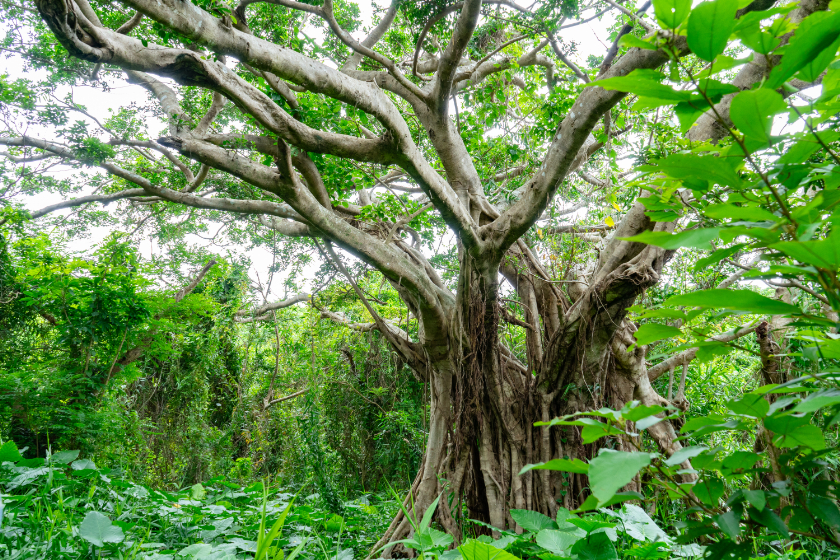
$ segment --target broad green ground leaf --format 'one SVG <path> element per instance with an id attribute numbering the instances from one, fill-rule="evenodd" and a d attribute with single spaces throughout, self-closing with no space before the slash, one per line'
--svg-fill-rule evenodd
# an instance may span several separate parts
<path id="1" fill-rule="evenodd" d="M 536 544 L 549 551 L 559 555 L 567 555 L 571 548 L 581 537 L 570 532 L 553 529 L 546 529 L 539 532 L 536 537 Z"/>
<path id="2" fill-rule="evenodd" d="M 14 442 L 10 440 L 3 444 L 0 448 L 0 463 L 5 462 L 16 462 L 21 460 L 22 458 L 16 445 Z"/>
<path id="3" fill-rule="evenodd" d="M 775 90 L 796 73 L 818 58 L 824 50 L 831 48 L 840 34 L 840 11 L 826 17 L 817 12 L 804 20 L 792 37 L 785 51 L 780 64 L 773 69 L 764 85 L 768 89 Z M 819 21 L 809 22 L 812 18 Z"/>
<path id="4" fill-rule="evenodd" d="M 497 548 L 491 545 L 475 540 L 469 540 L 458 548 L 465 560 L 518 560 L 517 557 L 502 549 Z"/>
<path id="5" fill-rule="evenodd" d="M 672 297 L 665 301 L 663 305 L 669 307 L 685 306 L 690 307 L 715 308 L 750 312 L 758 314 L 775 315 L 801 314 L 801 310 L 796 306 L 766 297 L 748 290 L 710 289 L 697 291 Z"/>
<path id="6" fill-rule="evenodd" d="M 772 116 L 787 110 L 787 105 L 780 94 L 772 90 L 760 89 L 753 91 L 744 91 L 733 97 L 730 113 L 730 117 L 738 129 L 747 136 L 769 146 L 771 138 Z"/>
<path id="7" fill-rule="evenodd" d="M 201 500 L 205 498 L 207 493 L 204 487 L 199 482 L 191 487 L 190 492 L 192 500 Z"/>
<path id="8" fill-rule="evenodd" d="M 589 478 L 592 493 L 601 502 L 606 502 L 621 488 L 633 480 L 641 469 L 650 464 L 651 458 L 650 453 L 617 451 L 605 449 L 601 449 L 599 455 L 590 461 Z"/>
<path id="9" fill-rule="evenodd" d="M 655 521 L 639 506 L 631 504 L 626 504 L 614 514 L 622 520 L 624 527 L 628 534 L 634 538 L 641 541 L 659 541 L 665 543 L 672 541 L 665 531 L 657 525 Z"/>
<path id="10" fill-rule="evenodd" d="M 711 249 L 710 242 L 718 237 L 720 232 L 720 228 L 704 228 L 685 231 L 674 234 L 666 232 L 658 232 L 646 231 L 634 236 L 620 239 L 628 241 L 645 243 L 671 250 L 686 247 L 701 249 Z"/>
<path id="11" fill-rule="evenodd" d="M 50 462 L 53 464 L 68 464 L 77 459 L 80 452 L 77 450 L 66 450 L 68 451 L 63 451 L 53 454 L 50 458 Z"/>
<path id="12" fill-rule="evenodd" d="M 100 547 L 107 543 L 118 543 L 124 541 L 124 534 L 121 528 L 112 524 L 111 520 L 106 516 L 99 512 L 92 511 L 87 513 L 79 528 L 79 536 L 91 543 Z"/>
<path id="13" fill-rule="evenodd" d="M 656 17 L 662 27 L 668 29 L 675 29 L 688 17 L 691 7 L 691 0 L 654 0 L 653 5 Z"/>
<path id="14" fill-rule="evenodd" d="M 177 556 L 199 558 L 207 556 L 213 552 L 213 544 L 197 543 L 189 546 L 179 551 Z"/>
<path id="15" fill-rule="evenodd" d="M 695 55 L 710 62 L 723 52 L 736 23 L 735 14 L 738 8 L 737 0 L 717 0 L 709 2 L 703 2 L 691 11 L 688 19 L 687 34 L 687 39 L 689 47 Z"/>
<path id="16" fill-rule="evenodd" d="M 654 323 L 644 323 L 634 334 L 637 344 L 641 346 L 664 339 L 681 335 L 682 333 L 680 329 L 671 326 Z"/>
<path id="17" fill-rule="evenodd" d="M 572 551 L 578 560 L 617 560 L 618 556 L 615 548 L 606 533 L 601 532 L 589 535 L 588 537 L 579 541 L 573 546 Z"/>
<path id="18" fill-rule="evenodd" d="M 526 465 L 519 473 L 521 475 L 531 470 L 550 470 L 586 474 L 589 468 L 588 464 L 576 458 L 570 459 L 558 458 L 560 459 L 553 459 L 544 463 Z"/>
<path id="19" fill-rule="evenodd" d="M 616 523 L 600 520 L 593 517 L 585 517 L 581 518 L 577 518 L 569 519 L 568 522 L 588 533 L 590 533 L 598 529 L 606 529 L 615 527 Z"/>
<path id="20" fill-rule="evenodd" d="M 74 470 L 95 470 L 96 466 L 92 460 L 86 459 L 77 460 L 72 462 L 71 467 Z"/>
<path id="21" fill-rule="evenodd" d="M 533 511 L 521 509 L 511 509 L 510 514 L 514 521 L 519 524 L 522 528 L 535 533 L 545 529 L 556 528 L 555 522 L 547 516 L 541 513 Z"/>
<path id="22" fill-rule="evenodd" d="M 637 544 L 625 551 L 626 557 L 642 560 L 663 560 L 671 557 L 670 547 L 662 542 L 646 542 L 648 543 Z"/>

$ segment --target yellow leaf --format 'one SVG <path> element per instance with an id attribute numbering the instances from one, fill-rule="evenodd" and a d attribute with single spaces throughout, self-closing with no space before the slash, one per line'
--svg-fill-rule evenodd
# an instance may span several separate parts
<path id="1" fill-rule="evenodd" d="M 614 227 L 615 225 L 615 223 L 612 218 L 608 216 L 605 220 L 606 225 L 610 227 Z"/>
<path id="2" fill-rule="evenodd" d="M 621 211 L 621 209 L 617 203 L 613 202 L 612 205 L 615 209 L 617 211 Z"/>
<path id="3" fill-rule="evenodd" d="M 543 233 L 541 229 L 537 229 L 538 236 L 542 239 L 543 237 Z"/>

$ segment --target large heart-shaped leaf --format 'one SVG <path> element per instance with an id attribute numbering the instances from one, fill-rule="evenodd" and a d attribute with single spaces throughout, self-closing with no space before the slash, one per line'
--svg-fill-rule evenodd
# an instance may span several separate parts
<path id="1" fill-rule="evenodd" d="M 102 547 L 106 543 L 118 543 L 124 541 L 124 535 L 123 530 L 119 527 L 114 525 L 108 517 L 99 512 L 92 511 L 87 513 L 79 528 L 79 536 L 96 546 Z"/>

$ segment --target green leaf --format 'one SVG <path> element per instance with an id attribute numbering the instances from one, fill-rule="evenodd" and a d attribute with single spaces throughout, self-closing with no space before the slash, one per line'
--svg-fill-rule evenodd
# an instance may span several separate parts
<path id="1" fill-rule="evenodd" d="M 519 473 L 521 475 L 531 470 L 547 470 L 569 472 L 581 474 L 586 474 L 589 468 L 588 464 L 576 458 L 572 459 L 566 459 L 561 458 L 553 459 L 544 463 L 526 465 Z"/>
<path id="2" fill-rule="evenodd" d="M 572 518 L 567 520 L 567 522 L 581 529 L 587 533 L 590 533 L 598 529 L 612 528 L 616 527 L 616 523 L 600 520 L 594 517 L 585 517 L 583 518 Z"/>
<path id="3" fill-rule="evenodd" d="M 601 449 L 598 456 L 590 460 L 589 479 L 592 493 L 602 503 L 607 501 L 621 488 L 633 480 L 641 469 L 650 464 L 651 458 L 650 453 L 617 451 L 606 449 Z"/>
<path id="4" fill-rule="evenodd" d="M 766 496 L 764 491 L 760 490 L 743 490 L 742 492 L 747 500 L 753 507 L 759 511 L 763 510 L 766 504 Z"/>
<path id="5" fill-rule="evenodd" d="M 0 447 L 0 463 L 5 462 L 16 462 L 21 460 L 22 458 L 16 445 L 13 441 L 9 440 Z"/>
<path id="6" fill-rule="evenodd" d="M 828 239 L 816 241 L 787 241 L 773 244 L 769 247 L 780 251 L 802 263 L 820 268 L 832 270 L 840 269 L 840 228 L 835 228 Z"/>
<path id="7" fill-rule="evenodd" d="M 789 416 L 772 416 L 764 419 L 765 427 L 775 434 L 773 443 L 782 448 L 790 448 L 802 446 L 818 451 L 825 448 L 825 441 L 822 432 L 818 427 L 810 424 L 810 417 L 798 417 L 787 415 Z"/>
<path id="8" fill-rule="evenodd" d="M 806 67 L 811 62 L 819 58 L 822 52 L 831 47 L 840 35 L 840 11 L 828 17 L 824 17 L 818 12 L 802 21 L 786 48 L 780 64 L 773 69 L 765 83 L 764 87 L 773 91 L 778 88 L 797 72 Z"/>
<path id="9" fill-rule="evenodd" d="M 617 560 L 618 556 L 615 548 L 605 532 L 591 534 L 586 538 L 579 541 L 573 546 L 572 551 L 578 560 Z"/>
<path id="10" fill-rule="evenodd" d="M 730 247 L 719 249 L 715 251 L 708 257 L 698 260 L 694 267 L 694 271 L 699 271 L 704 269 L 711 265 L 716 263 L 735 254 L 745 246 L 744 244 L 737 244 Z"/>
<path id="11" fill-rule="evenodd" d="M 703 2 L 691 11 L 688 19 L 687 34 L 688 45 L 694 54 L 703 59 L 710 62 L 723 52 L 736 23 L 735 16 L 738 6 L 737 0 L 716 0 L 709 2 Z"/>
<path id="12" fill-rule="evenodd" d="M 660 232 L 646 231 L 632 237 L 620 238 L 627 241 L 644 243 L 664 248 L 670 250 L 686 247 L 701 249 L 711 249 L 710 242 L 718 237 L 720 232 L 720 228 L 705 228 L 685 231 L 674 234 L 666 232 Z"/>
<path id="13" fill-rule="evenodd" d="M 555 528 L 556 524 L 551 518 L 541 513 L 533 511 L 521 509 L 510 509 L 511 518 L 524 529 L 535 533 L 544 529 Z"/>
<path id="14" fill-rule="evenodd" d="M 79 536 L 96 546 L 102 547 L 106 543 L 118 543 L 124 541 L 124 534 L 122 529 L 112 524 L 111 520 L 106 516 L 99 512 L 92 511 L 87 513 L 79 528 Z"/>
<path id="15" fill-rule="evenodd" d="M 787 528 L 783 520 L 770 508 L 760 509 L 752 507 L 747 510 L 751 519 L 773 531 L 787 538 L 790 536 Z"/>
<path id="16" fill-rule="evenodd" d="M 657 20 L 663 28 L 670 29 L 676 29 L 687 18 L 691 9 L 691 0 L 655 0 L 653 4 Z"/>
<path id="17" fill-rule="evenodd" d="M 96 470 L 96 466 L 92 460 L 88 459 L 75 460 L 71 465 L 71 468 L 76 471 L 91 470 Z"/>
<path id="18" fill-rule="evenodd" d="M 721 465 L 727 472 L 727 477 L 735 471 L 747 470 L 752 468 L 762 457 L 756 453 L 747 451 L 737 451 L 724 458 Z"/>
<path id="19" fill-rule="evenodd" d="M 710 289 L 697 291 L 672 297 L 665 301 L 662 305 L 668 307 L 688 306 L 686 307 L 716 308 L 743 311 L 759 314 L 776 315 L 800 315 L 801 311 L 798 307 L 778 300 L 771 299 L 748 290 Z"/>
<path id="20" fill-rule="evenodd" d="M 465 560 L 519 560 L 517 557 L 504 550 L 476 540 L 470 540 L 458 548 Z"/>
<path id="21" fill-rule="evenodd" d="M 441 496 L 439 495 L 425 511 L 422 519 L 418 526 L 418 532 L 423 533 L 430 526 L 432 518 L 436 510 Z"/>
<path id="22" fill-rule="evenodd" d="M 682 333 L 680 329 L 666 325 L 654 323 L 644 323 L 634 334 L 637 344 L 641 346 L 649 344 L 653 342 L 672 337 L 681 335 Z"/>
<path id="23" fill-rule="evenodd" d="M 725 487 L 722 481 L 716 478 L 705 476 L 694 485 L 693 491 L 699 500 L 710 507 L 717 507 L 719 501 L 725 491 Z"/>
<path id="24" fill-rule="evenodd" d="M 658 405 L 639 405 L 641 406 L 636 406 L 627 410 L 622 409 L 621 415 L 624 419 L 636 422 L 645 418 L 662 413 L 667 410 L 665 407 Z"/>
<path id="25" fill-rule="evenodd" d="M 788 149 L 778 160 L 779 164 L 801 163 L 806 161 L 813 153 L 822 148 L 820 140 L 827 145 L 832 143 L 840 139 L 840 131 L 835 131 L 828 130 L 816 132 L 817 137 L 813 134 L 807 134 Z"/>
<path id="26" fill-rule="evenodd" d="M 709 206 L 702 213 L 710 218 L 719 219 L 728 219 L 748 221 L 777 221 L 779 218 L 770 212 L 762 208 L 755 206 L 739 206 L 729 203 L 722 203 Z"/>
<path id="27" fill-rule="evenodd" d="M 735 505 L 728 511 L 713 518 L 723 532 L 725 534 L 732 539 L 736 539 L 740 534 L 740 520 L 742 512 L 740 505 Z"/>
<path id="28" fill-rule="evenodd" d="M 607 436 L 623 434 L 623 431 L 609 424 L 591 419 L 582 419 L 583 424 L 583 428 L 581 432 L 581 436 L 583 443 L 588 444 L 593 443 L 599 439 Z"/>
<path id="29" fill-rule="evenodd" d="M 753 57 L 750 53 L 750 55 L 741 59 L 736 59 L 726 55 L 719 55 L 710 68 L 697 74 L 697 78 L 705 78 L 715 73 L 730 69 L 747 63 L 752 61 Z"/>
<path id="30" fill-rule="evenodd" d="M 781 41 L 770 33 L 762 31 L 757 25 L 755 27 L 742 30 L 736 33 L 742 43 L 750 49 L 761 54 L 766 55 L 772 52 L 780 45 Z"/>
<path id="31" fill-rule="evenodd" d="M 835 530 L 840 530 L 840 509 L 835 502 L 824 497 L 810 497 L 807 502 L 808 509 L 815 517 Z"/>
<path id="32" fill-rule="evenodd" d="M 699 455 L 708 449 L 706 446 L 691 446 L 690 447 L 686 447 L 679 450 L 673 454 L 666 460 L 663 462 L 668 466 L 676 466 L 690 459 Z"/>
<path id="33" fill-rule="evenodd" d="M 207 493 L 204 487 L 199 482 L 191 487 L 190 492 L 191 498 L 194 500 L 201 500 L 205 498 Z"/>
<path id="34" fill-rule="evenodd" d="M 630 33 L 627 33 L 620 38 L 618 43 L 619 47 L 628 48 L 639 48 L 647 50 L 657 50 L 656 46 Z"/>
<path id="35" fill-rule="evenodd" d="M 641 166 L 637 169 L 644 171 L 662 172 L 676 179 L 685 180 L 695 180 L 699 178 L 726 186 L 739 187 L 742 182 L 740 178 L 727 162 L 720 158 L 712 156 L 699 156 L 695 154 L 673 154 L 665 158 L 654 162 L 656 166 L 647 165 Z"/>
<path id="36" fill-rule="evenodd" d="M 799 72 L 797 77 L 808 82 L 813 82 L 817 80 L 823 72 L 833 60 L 840 45 L 840 33 L 837 36 L 832 44 L 822 51 L 814 58 L 807 62 Z M 818 11 L 813 16 L 806 19 L 801 23 L 797 33 L 808 34 L 812 32 L 812 28 L 817 25 L 823 20 L 831 17 L 830 13 Z"/>
<path id="37" fill-rule="evenodd" d="M 762 395 L 753 393 L 748 393 L 738 400 L 731 400 L 726 403 L 726 407 L 738 414 L 749 416 L 756 418 L 763 418 L 769 413 L 769 404 Z"/>
<path id="38" fill-rule="evenodd" d="M 765 145 L 769 145 L 771 140 L 772 116 L 787 110 L 787 105 L 780 94 L 775 91 L 766 89 L 760 89 L 753 91 L 743 91 L 733 98 L 730 113 L 730 117 L 738 129 L 747 136 L 756 140 Z"/>
<path id="39" fill-rule="evenodd" d="M 813 412 L 824 407 L 840 403 L 840 390 L 836 389 L 824 389 L 811 394 L 794 408 L 793 412 L 798 413 L 804 413 Z"/>
<path id="40" fill-rule="evenodd" d="M 70 463 L 78 458 L 80 452 L 77 450 L 68 450 L 66 451 L 62 451 L 51 455 L 50 460 L 50 464 L 57 464 L 61 465 Z"/>
<path id="41" fill-rule="evenodd" d="M 692 94 L 688 91 L 679 91 L 669 86 L 659 83 L 665 77 L 657 71 L 644 69 L 636 69 L 625 76 L 603 79 L 588 83 L 585 87 L 599 86 L 607 90 L 621 91 L 643 96 L 675 102 L 686 101 L 690 99 Z"/>
<path id="42" fill-rule="evenodd" d="M 553 529 L 546 529 L 539 532 L 536 537 L 536 544 L 549 551 L 559 555 L 564 555 L 568 554 L 571 548 L 576 542 L 583 537 L 570 532 Z"/>

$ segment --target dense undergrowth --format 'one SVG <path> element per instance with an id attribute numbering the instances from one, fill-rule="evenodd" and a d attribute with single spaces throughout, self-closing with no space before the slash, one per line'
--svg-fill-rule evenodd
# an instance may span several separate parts
<path id="1" fill-rule="evenodd" d="M 363 557 L 386 527 L 397 507 L 396 502 L 371 494 L 340 503 L 341 515 L 324 509 L 319 495 L 310 493 L 313 486 L 280 487 L 259 482 L 244 486 L 217 477 L 172 493 L 127 481 L 119 470 L 96 466 L 90 459 L 78 459 L 78 451 L 57 452 L 46 459 L 22 459 L 14 442 L 7 442 L 0 450 L 0 485 L 4 490 L 0 499 L 0 558 L 15 558 L 200 558 L 204 559 L 251 558 L 257 552 L 261 523 L 271 528 L 286 509 L 285 530 L 269 543 L 273 548 L 290 550 L 301 546 L 299 553 L 308 558 L 337 558 L 344 560 Z M 270 558 L 281 558 L 274 549 Z"/>

